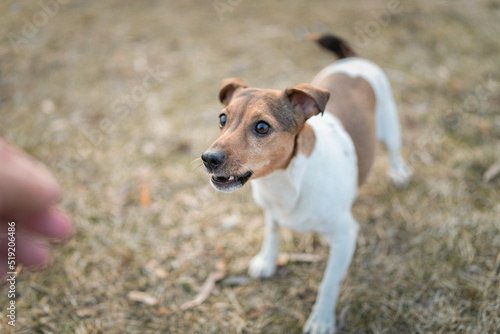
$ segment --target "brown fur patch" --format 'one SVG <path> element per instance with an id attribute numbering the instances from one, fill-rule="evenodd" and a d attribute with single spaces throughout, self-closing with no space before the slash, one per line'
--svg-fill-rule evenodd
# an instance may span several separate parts
<path id="1" fill-rule="evenodd" d="M 312 153 L 314 149 L 316 141 L 316 136 L 313 129 L 310 125 L 306 123 L 300 132 L 297 139 L 297 143 L 296 152 L 299 152 L 303 154 L 307 157 L 309 157 Z"/>
<path id="2" fill-rule="evenodd" d="M 365 180 L 369 172 L 374 160 L 376 145 L 375 111 L 376 99 L 375 95 L 371 86 L 365 79 L 358 77 L 354 78 L 342 73 L 336 73 L 324 79 L 318 86 L 327 89 L 332 93 L 325 109 L 340 119 L 345 129 L 351 137 L 354 143 L 358 159 L 358 185 L 361 186 Z"/>

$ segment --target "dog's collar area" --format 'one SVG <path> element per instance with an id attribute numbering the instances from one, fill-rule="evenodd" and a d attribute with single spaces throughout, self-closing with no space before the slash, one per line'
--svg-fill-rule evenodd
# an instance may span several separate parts
<path id="1" fill-rule="evenodd" d="M 240 176 L 229 176 L 229 177 L 213 175 L 211 181 L 214 187 L 218 190 L 226 192 L 230 192 L 235 190 L 243 186 L 250 178 L 253 174 L 252 170 Z"/>

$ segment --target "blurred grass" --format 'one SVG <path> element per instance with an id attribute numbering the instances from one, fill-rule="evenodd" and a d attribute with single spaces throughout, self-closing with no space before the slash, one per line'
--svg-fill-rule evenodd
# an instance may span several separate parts
<path id="1" fill-rule="evenodd" d="M 316 236 L 283 231 L 282 251 L 318 253 L 326 260 L 310 264 L 290 264 L 279 269 L 277 277 L 236 286 L 217 285 L 217 292 L 198 308 L 176 313 L 176 307 L 193 298 L 212 269 L 221 248 L 231 276 L 245 274 L 248 262 L 261 246 L 263 220 L 247 188 L 230 195 L 218 194 L 211 188 L 197 158 L 217 135 L 218 89 L 221 78 L 238 75 L 253 86 L 280 89 L 311 80 L 315 73 L 334 59 L 301 37 L 308 31 L 327 30 L 354 41 L 357 32 L 375 20 L 373 13 L 387 8 L 389 1 L 243 1 L 220 20 L 211 1 L 109 1 L 103 2 L 69 1 L 16 52 L 9 41 L 9 33 L 22 34 L 23 25 L 41 10 L 37 1 L 5 1 L 0 4 L 0 119 L 0 134 L 51 166 L 66 191 L 61 204 L 73 217 L 78 233 L 55 254 L 50 272 L 21 274 L 18 284 L 18 333 L 298 333 L 310 311 L 326 263 L 327 249 Z M 384 178 L 387 161 L 383 148 L 353 210 L 362 227 L 355 256 L 342 288 L 336 315 L 345 314 L 343 333 L 495 333 L 500 327 L 500 189 L 500 177 L 485 184 L 481 177 L 490 165 L 500 161 L 500 74 L 498 70 L 500 5 L 494 0 L 441 2 L 427 1 L 401 1 L 401 9 L 359 52 L 387 69 L 399 107 L 405 142 L 404 155 L 416 173 L 410 188 L 398 191 Z M 168 74 L 162 82 L 149 86 L 131 110 L 113 108 L 115 102 L 140 91 L 149 68 Z M 142 290 L 159 299 L 154 307 L 127 300 L 128 291 Z M 140 192 L 146 185 L 150 188 L 152 205 L 148 208 L 141 205 Z M 0 333 L 9 331 L 3 311 L 0 318 Z M 166 278 L 151 270 L 151 266 L 166 270 Z M 0 305 L 6 305 L 6 296 L 0 295 Z"/>

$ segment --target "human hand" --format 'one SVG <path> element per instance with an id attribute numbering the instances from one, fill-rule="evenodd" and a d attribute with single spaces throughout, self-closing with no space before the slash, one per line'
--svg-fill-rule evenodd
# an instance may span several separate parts
<path id="1" fill-rule="evenodd" d="M 53 207 L 60 195 L 60 187 L 48 169 L 25 153 L 12 147 L 0 138 L 0 278 L 13 269 L 8 267 L 8 222 L 15 222 L 15 263 L 24 265 L 30 268 L 38 268 L 47 266 L 50 261 L 50 253 L 49 240 L 62 240 L 72 235 L 72 226 L 66 215 Z"/>

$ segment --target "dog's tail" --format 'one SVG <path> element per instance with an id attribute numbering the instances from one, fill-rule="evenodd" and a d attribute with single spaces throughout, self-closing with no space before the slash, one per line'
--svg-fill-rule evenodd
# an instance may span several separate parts
<path id="1" fill-rule="evenodd" d="M 308 39 L 315 41 L 322 47 L 331 51 L 335 53 L 340 59 L 357 56 L 356 52 L 354 51 L 348 43 L 341 38 L 330 34 L 322 34 L 324 35 L 316 34 L 309 34 Z"/>

